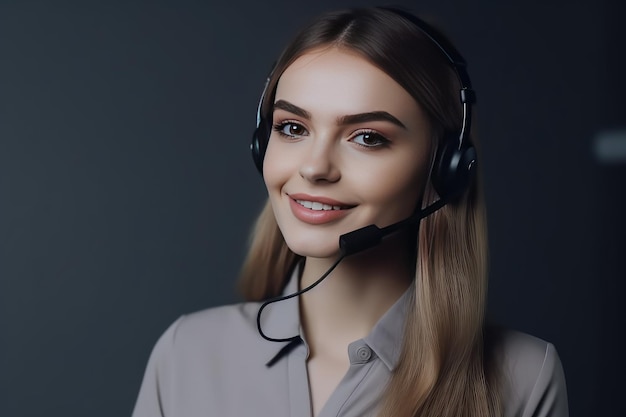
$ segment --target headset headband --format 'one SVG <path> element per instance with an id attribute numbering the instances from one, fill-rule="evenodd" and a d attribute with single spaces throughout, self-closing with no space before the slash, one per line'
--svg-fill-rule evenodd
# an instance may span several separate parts
<path id="1" fill-rule="evenodd" d="M 377 9 L 387 11 L 395 14 L 410 22 L 439 49 L 449 63 L 458 78 L 460 86 L 459 98 L 462 106 L 462 121 L 460 131 L 447 134 L 442 145 L 437 151 L 431 174 L 431 180 L 439 196 L 447 201 L 460 195 L 468 186 L 476 167 L 476 152 L 469 138 L 471 128 L 472 106 L 477 100 L 466 67 L 466 61 L 451 44 L 430 25 L 421 19 L 403 10 L 389 7 L 377 7 Z M 262 114 L 262 106 L 266 96 L 274 66 L 267 79 L 257 107 L 257 124 L 250 148 L 255 164 L 262 176 L 264 158 L 271 129 Z"/>

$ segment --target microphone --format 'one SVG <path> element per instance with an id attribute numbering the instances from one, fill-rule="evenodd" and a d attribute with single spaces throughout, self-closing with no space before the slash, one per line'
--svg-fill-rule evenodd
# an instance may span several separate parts
<path id="1" fill-rule="evenodd" d="M 385 227 L 381 228 L 373 224 L 364 227 L 342 235 L 339 238 L 339 244 L 342 255 L 347 256 L 357 253 L 375 246 L 381 242 L 383 238 L 391 234 L 400 230 L 417 224 L 420 220 L 438 210 L 446 204 L 446 200 L 440 199 L 425 208 L 418 211 L 408 218 Z"/>
<path id="2" fill-rule="evenodd" d="M 447 203 L 446 199 L 441 198 L 425 208 L 415 212 L 413 215 L 405 219 L 382 228 L 372 224 L 342 235 L 339 238 L 340 255 L 330 268 L 317 280 L 309 286 L 288 295 L 274 297 L 264 302 L 259 309 L 257 316 L 257 329 L 259 333 L 264 339 L 274 342 L 292 342 L 300 337 L 299 335 L 287 338 L 273 338 L 265 334 L 262 329 L 261 322 L 261 315 L 263 310 L 269 305 L 273 303 L 289 299 L 300 295 L 312 289 L 324 280 L 339 264 L 346 256 L 352 255 L 380 244 L 384 237 L 411 226 L 418 224 L 420 220 L 440 209 Z"/>

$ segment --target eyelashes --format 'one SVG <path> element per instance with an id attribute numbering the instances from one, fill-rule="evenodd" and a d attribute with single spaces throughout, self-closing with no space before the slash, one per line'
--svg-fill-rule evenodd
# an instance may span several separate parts
<path id="1" fill-rule="evenodd" d="M 298 138 L 303 136 L 308 135 L 308 131 L 300 124 L 296 122 L 292 121 L 284 121 L 273 125 L 273 130 L 279 133 L 281 136 L 289 138 Z"/>
<path id="2" fill-rule="evenodd" d="M 389 145 L 391 141 L 376 131 L 371 129 L 359 129 L 350 134 L 349 141 L 361 147 L 368 149 L 383 147 Z M 273 130 L 283 137 L 290 139 L 297 139 L 309 135 L 308 130 L 301 124 L 295 121 L 286 120 L 273 125 Z"/>
<path id="3" fill-rule="evenodd" d="M 367 148 L 371 148 L 385 146 L 391 142 L 389 140 L 380 134 L 375 131 L 371 130 L 365 130 L 359 132 L 350 139 L 356 144 Z"/>

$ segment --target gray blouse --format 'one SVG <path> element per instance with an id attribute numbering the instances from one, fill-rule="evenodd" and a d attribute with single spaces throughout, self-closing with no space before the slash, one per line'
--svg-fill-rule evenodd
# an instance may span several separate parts
<path id="1" fill-rule="evenodd" d="M 311 417 L 312 413 L 306 365 L 308 349 L 303 337 L 290 342 L 275 343 L 263 339 L 257 331 L 256 318 L 260 303 L 243 303 L 205 310 L 181 317 L 159 339 L 150 357 L 132 417 L 204 417 L 211 416 L 230 417 L 259 416 L 286 417 Z M 382 317 L 367 337 L 353 342 L 348 347 L 349 369 L 320 412 L 319 417 L 352 417 L 375 416 L 380 398 L 399 357 L 405 314 L 409 300 L 408 291 Z M 523 333 L 507 331 L 500 335 L 506 386 L 504 400 L 504 417 L 568 417 L 568 408 L 564 375 L 555 347 L 549 343 Z M 262 313 L 262 330 L 271 338 L 285 338 L 301 334 L 298 297 L 269 305 Z M 285 295 L 297 291 L 297 279 L 292 278 L 285 290 Z"/>

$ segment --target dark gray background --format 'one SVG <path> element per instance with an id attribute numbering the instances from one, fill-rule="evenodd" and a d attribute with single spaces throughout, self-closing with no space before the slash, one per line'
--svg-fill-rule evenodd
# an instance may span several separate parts
<path id="1" fill-rule="evenodd" d="M 58 2 L 0 1 L 0 417 L 43 416 L 125 416 L 131 411 L 149 352 L 161 332 L 180 314 L 238 300 L 233 288 L 251 224 L 265 197 L 264 187 L 251 162 L 247 147 L 254 124 L 256 102 L 267 72 L 283 45 L 306 19 L 329 8 L 374 2 L 231 1 L 222 6 L 199 1 Z M 623 9 L 619 0 L 554 1 L 427 0 L 398 2 L 438 21 L 466 55 L 479 100 L 477 115 L 489 214 L 491 261 L 490 315 L 501 323 L 553 341 L 559 350 L 567 376 L 572 416 L 625 415 L 623 402 L 625 362 L 624 255 L 626 164 L 602 164 L 592 154 L 594 136 L 606 129 L 626 127 Z"/>

